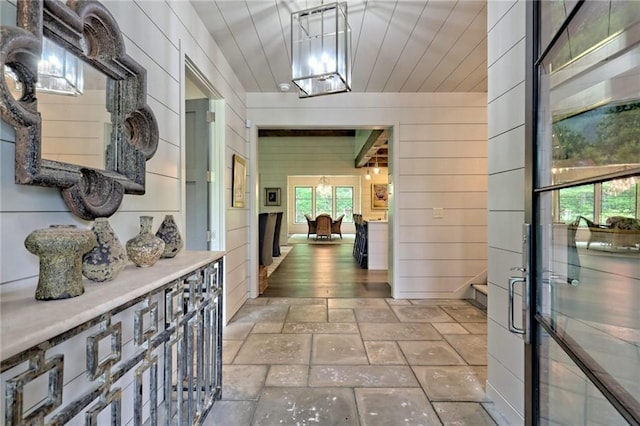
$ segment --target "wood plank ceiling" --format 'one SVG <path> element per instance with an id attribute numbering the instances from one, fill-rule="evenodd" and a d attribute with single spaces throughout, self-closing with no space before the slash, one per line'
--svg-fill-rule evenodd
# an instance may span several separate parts
<path id="1" fill-rule="evenodd" d="M 352 33 L 352 91 L 370 93 L 487 92 L 487 0 L 348 0 L 348 18 Z M 290 13 L 323 4 L 322 0 L 189 0 L 199 15 L 247 92 L 278 92 L 280 83 L 291 83 Z"/>

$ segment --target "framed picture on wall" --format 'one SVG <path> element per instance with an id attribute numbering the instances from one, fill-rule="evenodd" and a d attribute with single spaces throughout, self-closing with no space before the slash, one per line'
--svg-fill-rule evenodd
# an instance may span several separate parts
<path id="1" fill-rule="evenodd" d="M 281 189 L 279 188 L 265 188 L 265 206 L 280 206 L 281 204 Z"/>
<path id="2" fill-rule="evenodd" d="M 236 207 L 240 208 L 245 206 L 246 180 L 246 160 L 234 153 L 233 158 L 232 187 L 232 207 Z"/>
<path id="3" fill-rule="evenodd" d="M 388 184 L 373 183 L 371 186 L 371 199 L 372 201 L 371 208 L 375 210 L 376 209 L 386 210 L 388 206 Z"/>

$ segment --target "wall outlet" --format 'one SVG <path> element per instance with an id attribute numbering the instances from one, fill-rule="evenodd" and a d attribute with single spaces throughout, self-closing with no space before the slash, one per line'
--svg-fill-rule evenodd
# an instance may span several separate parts
<path id="1" fill-rule="evenodd" d="M 443 208 L 433 208 L 432 216 L 435 220 L 436 219 L 444 218 L 444 213 Z"/>

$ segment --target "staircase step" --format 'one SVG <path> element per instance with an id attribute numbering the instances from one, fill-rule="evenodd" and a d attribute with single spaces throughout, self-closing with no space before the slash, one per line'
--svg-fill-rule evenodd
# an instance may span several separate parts
<path id="1" fill-rule="evenodd" d="M 486 310 L 488 301 L 488 285 L 484 284 L 472 284 L 471 286 L 474 290 L 474 299 L 471 301 L 478 307 Z"/>
<path id="2" fill-rule="evenodd" d="M 472 284 L 471 286 L 478 292 L 485 294 L 483 295 L 488 295 L 488 285 L 486 284 Z"/>

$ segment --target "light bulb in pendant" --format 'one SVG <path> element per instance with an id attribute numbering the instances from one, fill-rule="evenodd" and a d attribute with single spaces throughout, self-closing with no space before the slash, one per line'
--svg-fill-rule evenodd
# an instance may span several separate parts
<path id="1" fill-rule="evenodd" d="M 375 160 L 375 164 L 373 170 L 374 174 L 379 174 L 380 170 L 378 163 L 377 156 L 376 156 Z"/>
<path id="2" fill-rule="evenodd" d="M 365 177 L 366 180 L 371 180 L 371 175 L 369 171 L 369 169 L 367 169 Z"/>

